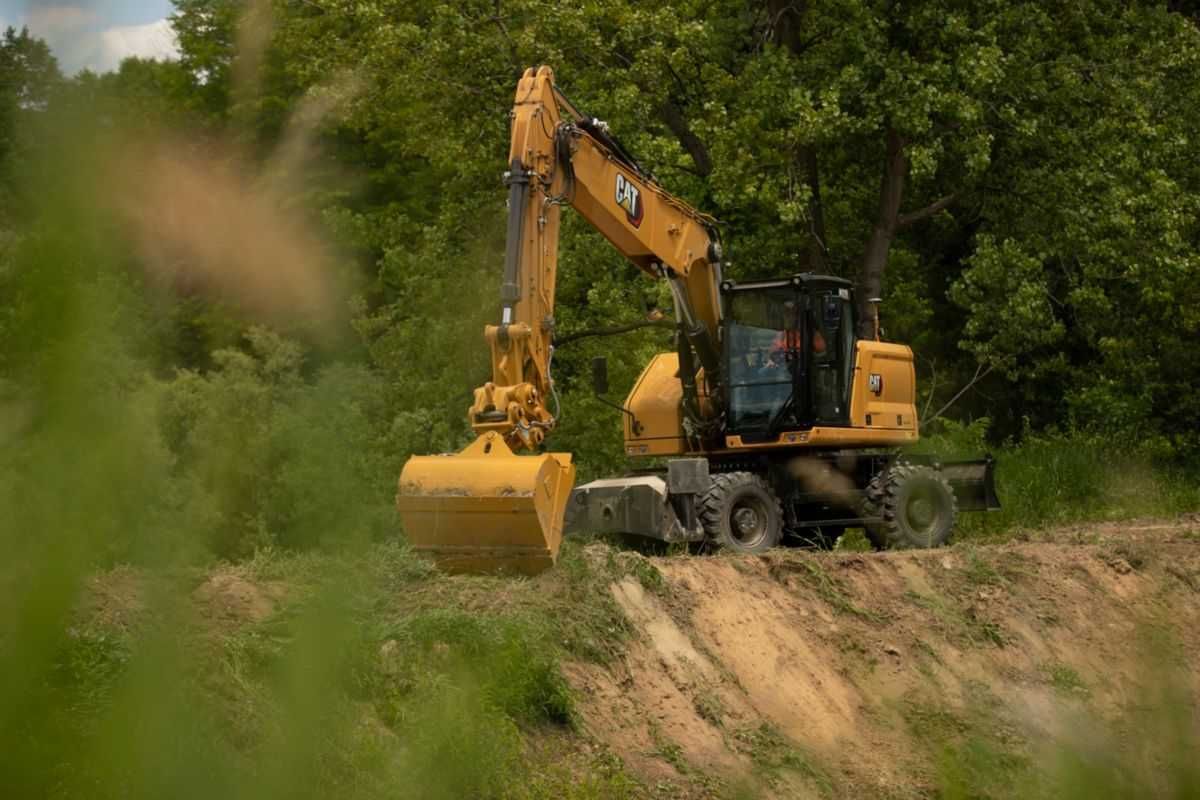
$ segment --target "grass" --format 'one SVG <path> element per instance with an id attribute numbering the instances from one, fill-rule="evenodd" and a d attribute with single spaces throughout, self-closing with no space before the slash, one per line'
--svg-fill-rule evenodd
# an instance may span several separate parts
<path id="1" fill-rule="evenodd" d="M 867 539 L 865 531 L 861 528 L 848 528 L 838 539 L 834 546 L 835 551 L 858 552 L 873 552 L 874 548 L 870 541 Z"/>
<path id="2" fill-rule="evenodd" d="M 1132 571 L 1139 571 L 1145 568 L 1154 558 L 1153 548 L 1144 542 L 1128 541 L 1117 541 L 1106 547 L 1104 555 L 1110 564 L 1115 564 L 1123 561 Z"/>
<path id="3" fill-rule="evenodd" d="M 960 515 L 957 536 L 961 538 L 1007 538 L 1017 531 L 1054 525 L 1176 515 L 1200 509 L 1200 482 L 1195 479 L 1194 470 L 1132 444 L 1085 433 L 1057 433 L 1029 434 L 1021 441 L 996 448 L 985 443 L 986 425 L 959 426 L 949 422 L 938 435 L 927 436 L 915 450 L 947 458 L 978 458 L 982 453 L 993 452 L 996 459 L 996 485 L 1002 508 L 998 511 Z"/>
<path id="4" fill-rule="evenodd" d="M 1185 671 L 1166 670 L 1151 657 L 1147 662 L 1144 685 L 1134 706 L 1123 718 L 1118 730 L 1083 710 L 1063 735 L 1052 741 L 1033 741 L 997 698 L 975 691 L 964 708 L 948 709 L 937 698 L 906 697 L 901 712 L 910 729 L 938 759 L 938 796 L 946 799 L 1023 797 L 1035 800 L 1088 800 L 1098 797 L 1120 800 L 1155 797 L 1183 800 L 1200 796 L 1200 771 L 1194 756 L 1200 743 Z M 1087 695 L 1077 672 L 1063 664 L 1051 663 L 1043 667 L 1049 683 L 1058 691 Z"/>
<path id="5" fill-rule="evenodd" d="M 844 586 L 836 577 L 831 575 L 817 559 L 807 558 L 797 561 L 793 569 L 814 592 L 837 612 L 852 615 L 877 625 L 883 625 L 888 621 L 886 616 L 870 609 L 865 608 L 855 603 L 846 592 Z"/>
<path id="6" fill-rule="evenodd" d="M 911 734 L 926 750 L 937 769 L 941 798 L 989 798 L 1012 797 L 1020 778 L 1029 773 L 1031 765 L 1025 750 L 1025 741 L 1003 720 L 1000 703 L 981 686 L 969 684 L 966 708 L 951 708 L 940 698 L 909 695 L 900 704 L 901 715 Z"/>
<path id="7" fill-rule="evenodd" d="M 50 724 L 35 733 L 37 746 L 74 756 L 47 773 L 68 794 L 145 797 L 197 792 L 264 796 L 425 797 L 536 800 L 678 796 L 679 787 L 642 785 L 611 753 L 577 751 L 575 699 L 560 669 L 563 659 L 591 658 L 604 664 L 620 656 L 630 633 L 607 588 L 615 580 L 634 578 L 650 591 L 670 591 L 650 562 L 605 548 L 567 544 L 561 569 L 533 581 L 440 575 L 396 543 L 338 555 L 290 554 L 265 549 L 243 564 L 218 570 L 262 588 L 279 581 L 289 587 L 262 618 L 195 610 L 197 591 L 211 572 L 141 573 L 140 614 L 84 605 L 91 615 L 76 618 L 55 662 Z M 969 687 L 967 709 L 951 707 L 936 697 L 907 697 L 901 707 L 903 722 L 923 745 L 942 797 L 1012 797 L 1011 786 L 1029 787 L 1030 797 L 1085 797 L 1072 781 L 1091 788 L 1095 757 L 1083 746 L 1055 750 L 1055 765 L 1031 764 L 1024 736 L 1005 721 L 1005 710 L 984 692 Z M 820 763 L 769 725 L 728 726 L 726 740 L 753 761 L 757 775 L 777 789 L 797 775 L 821 795 L 834 796 L 833 779 Z M 952 595 L 908 595 L 952 633 L 978 645 L 1003 645 L 1004 631 L 962 610 Z M 987 550 L 967 548 L 951 589 L 1008 585 L 1026 568 L 992 561 Z M 681 749 L 659 732 L 655 754 L 683 770 L 689 787 L 722 796 L 753 796 L 752 788 L 725 784 L 685 760 Z M 823 559 L 800 559 L 814 564 L 800 575 L 831 608 L 862 616 Z M 1065 664 L 1049 663 L 1042 670 L 1046 684 L 1067 696 L 1088 696 L 1082 676 Z M 1139 760 L 1103 767 L 1121 786 L 1153 785 Z M 698 714 L 717 723 L 725 716 L 716 694 L 700 692 L 694 697 Z"/>
<path id="8" fill-rule="evenodd" d="M 650 724 L 650 735 L 655 747 L 654 755 L 671 765 L 680 775 L 687 776 L 694 770 L 684 757 L 682 747 L 663 734 L 660 727 L 655 723 Z"/>
<path id="9" fill-rule="evenodd" d="M 974 586 L 995 586 L 1007 583 L 1001 574 L 978 550 L 970 549 L 966 556 L 966 563 L 963 569 L 963 578 Z"/>
<path id="10" fill-rule="evenodd" d="M 390 669 L 377 700 L 389 707 L 384 719 L 393 721 L 404 715 L 405 690 L 420 686 L 431 675 L 459 675 L 479 690 L 482 705 L 525 725 L 546 722 L 570 726 L 575 720 L 574 702 L 569 689 L 558 668 L 558 654 L 548 632 L 536 617 L 470 614 L 456 609 L 438 609 L 415 614 L 380 632 L 389 651 L 405 654 Z M 402 701 L 393 706 L 389 701 Z"/>
<path id="11" fill-rule="evenodd" d="M 52 680 L 68 697 L 67 706 L 75 713 L 89 716 L 96 713 L 110 703 L 118 679 L 132 657 L 130 639 L 118 632 L 89 626 L 72 628 L 69 632 L 68 643 L 56 665 Z"/>
<path id="12" fill-rule="evenodd" d="M 833 795 L 833 784 L 829 777 L 811 756 L 805 753 L 770 724 L 764 723 L 739 729 L 733 735 L 739 750 L 751 758 L 761 775 L 767 778 L 769 783 L 777 783 L 781 772 L 792 772 L 805 778 L 822 796 L 829 797 Z"/>
<path id="13" fill-rule="evenodd" d="M 218 571 L 236 577 L 239 597 L 276 582 L 287 583 L 266 612 L 197 599 L 197 585 L 208 585 L 207 573 L 186 571 L 142 599 L 148 609 L 134 626 L 116 626 L 85 604 L 56 656 L 50 695 L 35 698 L 52 720 L 34 732 L 33 746 L 51 761 L 44 779 L 89 796 L 220 795 L 461 798 L 616 798 L 644 796 L 644 789 L 611 754 L 581 753 L 567 746 L 543 753 L 528 744 L 538 740 L 577 741 L 575 699 L 559 667 L 564 657 L 610 658 L 627 634 L 601 600 L 624 562 L 569 550 L 565 574 L 540 582 L 453 578 L 433 572 L 404 548 L 390 543 L 339 556 L 261 554 L 244 565 Z M 172 735 L 148 734 L 146 725 L 176 726 Z M 129 769 L 148 784 L 130 786 L 123 777 Z M 178 761 L 185 743 L 193 762 L 185 770 Z M 28 775 L 21 788 L 34 789 L 38 779 Z"/>
<path id="14" fill-rule="evenodd" d="M 711 724 L 718 727 L 722 727 L 725 709 L 721 699 L 711 688 L 701 688 L 696 690 L 693 699 L 693 705 L 698 715 Z"/>
<path id="15" fill-rule="evenodd" d="M 1122 711 L 1119 722 L 1100 718 L 1091 707 L 1077 707 L 1065 717 L 1061 732 L 1052 737 L 1024 720 L 1020 705 L 992 693 L 984 684 L 966 681 L 961 705 L 929 689 L 911 691 L 898 702 L 897 711 L 910 733 L 936 767 L 936 796 L 948 800 L 1021 797 L 1036 800 L 1089 800 L 1096 797 L 1124 800 L 1151 796 L 1181 800 L 1200 796 L 1200 769 L 1194 759 L 1200 744 L 1200 729 L 1196 728 L 1189 662 L 1180 656 L 1178 642 L 1145 629 L 1137 644 L 1144 660 L 1134 698 Z M 1092 696 L 1082 677 L 1072 666 L 1056 661 L 1041 665 L 1043 678 L 1056 692 L 1085 700 Z"/>
<path id="16" fill-rule="evenodd" d="M 1001 648 L 1007 644 L 1007 637 L 1002 627 L 997 623 L 977 615 L 969 608 L 963 609 L 952 601 L 937 595 L 927 595 L 907 590 L 904 596 L 906 600 L 931 613 L 943 626 L 949 635 L 957 636 L 975 646 L 987 644 Z"/>
<path id="17" fill-rule="evenodd" d="M 1043 665 L 1043 670 L 1050 685 L 1062 694 L 1087 696 L 1090 691 L 1077 671 L 1073 668 L 1061 663 L 1056 662 Z"/>
<path id="18" fill-rule="evenodd" d="M 554 579 L 555 593 L 543 597 L 545 612 L 553 617 L 560 629 L 558 633 L 566 651 L 581 658 L 598 663 L 609 663 L 623 652 L 624 644 L 632 634 L 630 624 L 609 590 L 611 584 L 632 572 L 642 585 L 659 592 L 665 588 L 665 582 L 659 572 L 643 558 L 632 556 L 618 558 L 610 547 L 599 548 L 602 558 L 596 555 L 597 551 L 575 542 L 564 541 Z"/>
<path id="19" fill-rule="evenodd" d="M 865 672 L 869 674 L 875 670 L 879 663 L 878 657 L 856 638 L 847 636 L 839 639 L 837 645 L 838 651 L 849 657 L 850 662 L 858 666 Z"/>

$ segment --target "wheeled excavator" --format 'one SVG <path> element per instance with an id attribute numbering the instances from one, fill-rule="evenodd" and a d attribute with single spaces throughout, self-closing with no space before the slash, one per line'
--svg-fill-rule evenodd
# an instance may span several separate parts
<path id="1" fill-rule="evenodd" d="M 914 363 L 911 348 L 898 344 L 858 335 L 853 285 L 840 277 L 803 273 L 739 282 L 722 275 L 722 251 L 716 221 L 666 191 L 625 149 L 602 121 L 583 115 L 556 86 L 551 68 L 543 66 L 521 76 L 511 115 L 511 141 L 507 167 L 508 219 L 499 322 L 484 329 L 492 360 L 492 378 L 477 389 L 467 414 L 477 439 L 458 454 L 412 457 L 401 471 L 397 503 L 409 542 L 449 571 L 538 573 L 554 564 L 565 530 L 631 535 L 669 542 L 710 542 L 742 552 L 763 552 L 790 534 L 827 545 L 849 526 L 862 526 L 876 547 L 932 547 L 948 541 L 958 511 L 998 508 L 992 459 L 946 463 L 898 452 L 918 440 Z M 570 453 L 540 451 L 556 422 L 552 368 L 559 225 L 562 206 L 571 206 L 644 274 L 667 283 L 675 307 L 674 349 L 654 355 L 620 407 L 626 455 L 648 460 L 651 466 L 622 477 L 598 480 L 573 489 L 575 469 Z M 607 390 L 607 364 L 599 358 L 592 364 L 594 389 L 601 398 Z"/>

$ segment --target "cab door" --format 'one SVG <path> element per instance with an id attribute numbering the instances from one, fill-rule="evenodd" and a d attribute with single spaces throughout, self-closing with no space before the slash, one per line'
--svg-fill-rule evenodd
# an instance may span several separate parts
<path id="1" fill-rule="evenodd" d="M 808 347 L 807 352 L 807 416 L 814 425 L 846 426 L 850 421 L 850 392 L 853 374 L 855 347 L 855 335 L 849 291 L 841 287 L 814 288 L 809 296 L 807 306 Z"/>

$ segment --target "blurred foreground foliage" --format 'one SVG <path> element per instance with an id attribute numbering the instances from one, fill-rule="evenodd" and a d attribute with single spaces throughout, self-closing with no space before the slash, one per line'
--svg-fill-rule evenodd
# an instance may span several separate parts
<path id="1" fill-rule="evenodd" d="M 511 3 L 176 0 L 179 62 L 126 61 L 115 74 L 62 76 L 44 42 L 13 30 L 0 39 L 0 553 L 0 749 L 0 782 L 12 796 L 617 797 L 635 791 L 618 764 L 598 755 L 580 775 L 551 766 L 555 738 L 574 723 L 572 702 L 557 666 L 561 654 L 603 661 L 626 633 L 605 589 L 611 575 L 568 553 L 553 593 L 531 599 L 528 584 L 479 584 L 492 603 L 523 592 L 523 613 L 439 591 L 473 591 L 430 575 L 394 538 L 393 482 L 409 454 L 453 450 L 469 440 L 463 410 L 488 369 L 480 331 L 495 311 L 504 216 L 501 173 L 512 89 L 523 67 L 550 62 L 576 103 L 604 117 L 670 188 L 723 220 L 735 278 L 819 268 L 853 277 L 874 224 L 886 143 L 895 135 L 906 144 L 906 210 L 951 198 L 943 211 L 894 232 L 884 285 L 887 334 L 917 350 L 923 407 L 937 408 L 980 374 L 927 446 L 973 451 L 1000 444 L 1002 515 L 964 524 L 995 528 L 1196 508 L 1197 374 L 1200 40 L 1193 17 L 1156 3 L 832 2 Z M 661 329 L 644 329 L 619 341 L 579 338 L 554 359 L 564 415 L 553 445 L 576 452 L 584 478 L 623 468 L 617 415 L 588 397 L 587 360 L 607 353 L 618 393 L 666 341 Z M 642 318 L 668 301 L 580 221 L 565 216 L 557 325 L 565 334 Z M 310 230 L 334 292 L 312 313 L 250 291 L 298 265 L 263 256 L 245 273 L 214 270 L 206 255 L 238 263 L 259 236 L 231 235 L 245 219 L 279 221 L 263 241 Z M 133 597 L 99 620 L 78 613 L 97 567 L 136 575 Z M 179 163 L 210 164 L 213 182 L 145 196 L 162 142 Z M 204 197 L 244 194 L 246 207 L 203 208 Z M 544 733 L 551 757 L 529 748 Z"/>
<path id="2" fill-rule="evenodd" d="M 0 632 L 23 647 L 0 654 L 0 677 L 5 678 L 0 774 L 13 797 L 269 797 L 592 799 L 633 797 L 640 787 L 603 748 L 581 750 L 573 738 L 577 717 L 560 667 L 566 584 L 514 587 L 510 580 L 494 579 L 484 593 L 509 592 L 511 607 L 467 610 L 464 603 L 490 601 L 468 595 L 397 544 L 379 544 L 341 555 L 287 555 L 264 549 L 240 566 L 166 571 L 121 567 L 90 576 L 76 609 L 42 607 L 24 619 L 47 634 L 39 640 L 29 630 Z M 609 581 L 617 575 L 599 570 L 594 581 Z M 576 572 L 589 569 L 575 550 Z"/>

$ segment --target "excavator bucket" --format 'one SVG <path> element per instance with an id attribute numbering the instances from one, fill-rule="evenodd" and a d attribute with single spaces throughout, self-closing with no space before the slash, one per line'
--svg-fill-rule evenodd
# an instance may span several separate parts
<path id="1" fill-rule="evenodd" d="M 575 469 L 569 452 L 516 456 L 497 433 L 487 432 L 458 454 L 411 457 L 400 475 L 397 504 L 409 542 L 448 572 L 536 574 L 554 565 L 562 539 L 565 508 L 574 483 Z"/>

